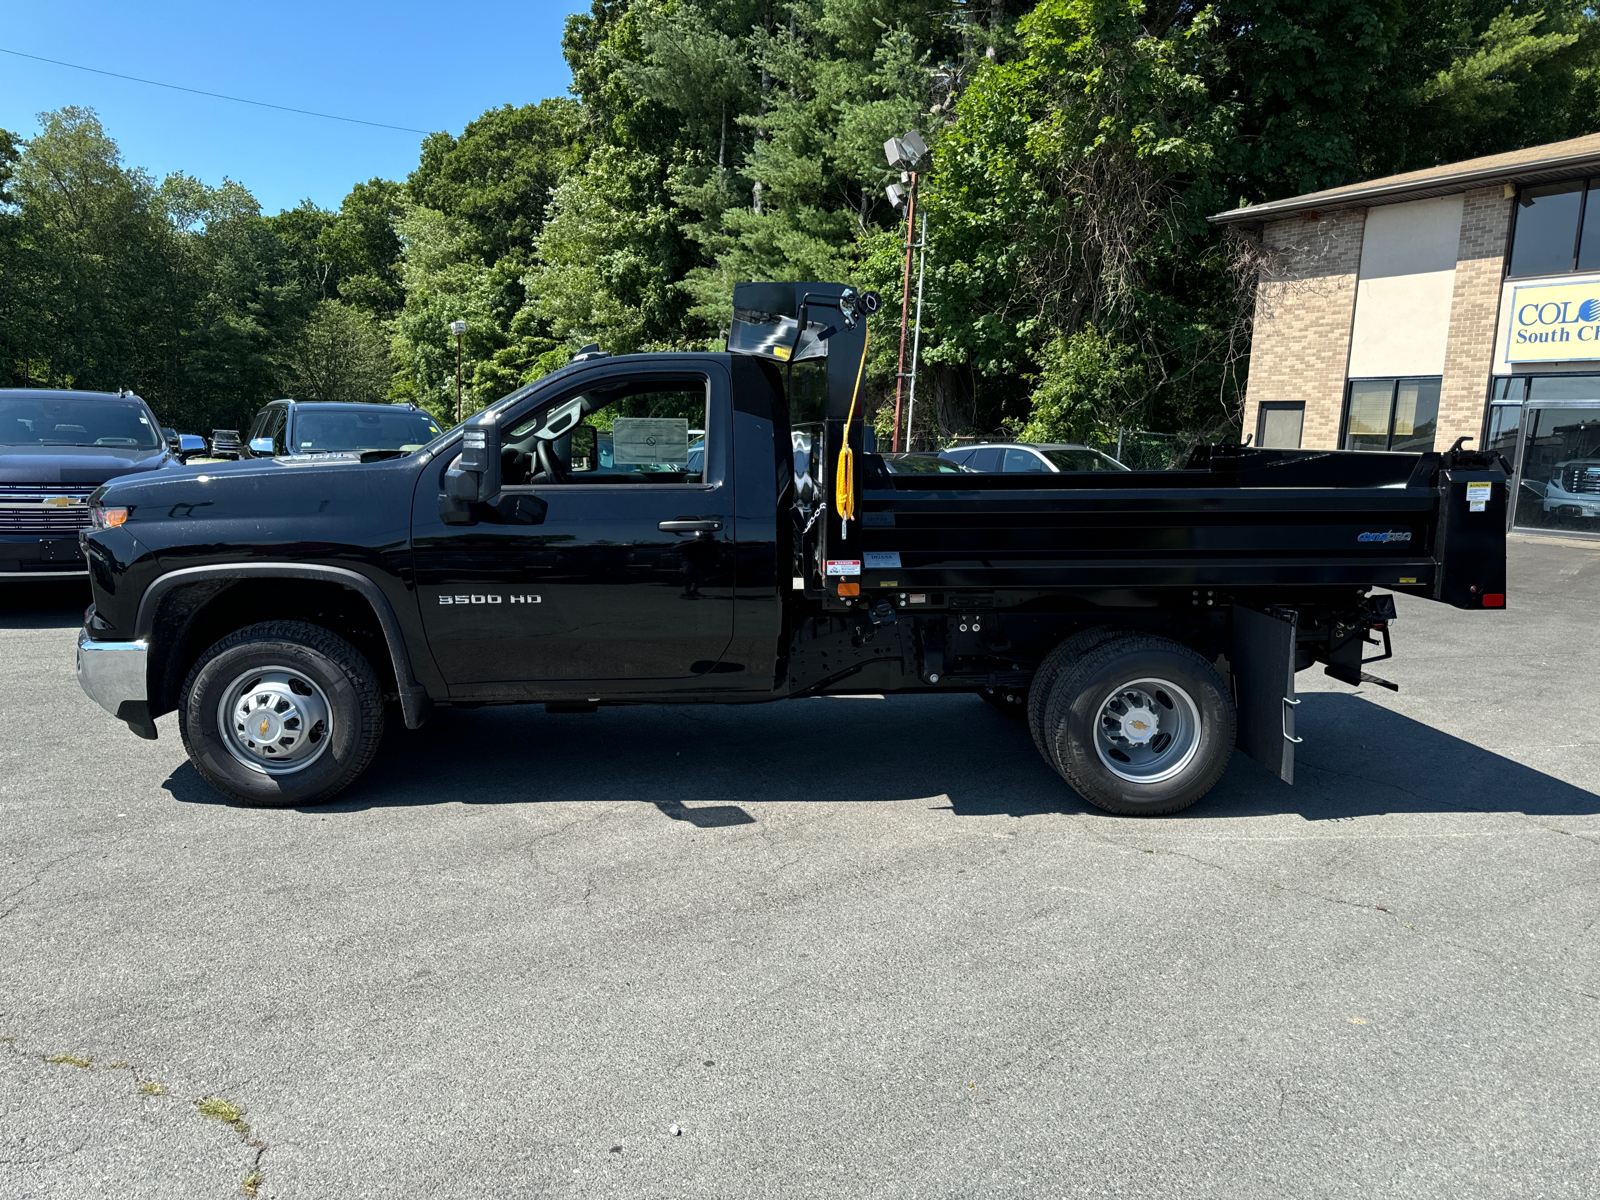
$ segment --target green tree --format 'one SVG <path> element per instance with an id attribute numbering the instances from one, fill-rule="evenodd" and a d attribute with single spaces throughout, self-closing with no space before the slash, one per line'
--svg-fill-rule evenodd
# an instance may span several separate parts
<path id="1" fill-rule="evenodd" d="M 298 338 L 283 357 L 281 376 L 287 391 L 299 400 L 381 403 L 388 393 L 392 371 L 388 340 L 378 321 L 366 309 L 326 298 L 318 302 L 315 311 L 303 327 Z"/>

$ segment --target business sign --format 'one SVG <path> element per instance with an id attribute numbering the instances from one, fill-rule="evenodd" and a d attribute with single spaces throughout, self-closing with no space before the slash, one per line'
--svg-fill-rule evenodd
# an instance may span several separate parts
<path id="1" fill-rule="evenodd" d="M 1600 359 L 1600 279 L 1519 285 L 1512 288 L 1505 361 L 1512 363 Z"/>

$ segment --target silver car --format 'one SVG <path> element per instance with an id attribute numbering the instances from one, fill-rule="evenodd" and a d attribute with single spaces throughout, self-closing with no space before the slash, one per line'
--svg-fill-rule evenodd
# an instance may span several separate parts
<path id="1" fill-rule="evenodd" d="M 1004 442 L 955 447 L 941 452 L 940 457 L 958 464 L 971 471 L 983 473 L 1056 473 L 1102 471 L 1129 471 L 1126 466 L 1109 456 L 1081 444 Z"/>

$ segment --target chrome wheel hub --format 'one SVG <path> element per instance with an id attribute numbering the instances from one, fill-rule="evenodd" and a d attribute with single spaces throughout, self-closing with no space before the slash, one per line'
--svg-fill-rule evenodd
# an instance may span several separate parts
<path id="1" fill-rule="evenodd" d="M 321 688 L 304 674 L 286 667 L 256 668 L 239 676 L 225 689 L 218 708 L 218 726 L 231 756 L 250 768 L 272 775 L 286 775 L 305 769 L 325 752 L 333 729 L 332 708 Z"/>
<path id="2" fill-rule="evenodd" d="M 1133 679 L 1110 690 L 1099 707 L 1094 737 L 1095 749 L 1103 765 L 1121 779 L 1140 784 L 1156 784 L 1179 773 L 1193 760 L 1200 744 L 1200 720 L 1197 706 L 1187 692 L 1170 681 L 1155 678 Z"/>

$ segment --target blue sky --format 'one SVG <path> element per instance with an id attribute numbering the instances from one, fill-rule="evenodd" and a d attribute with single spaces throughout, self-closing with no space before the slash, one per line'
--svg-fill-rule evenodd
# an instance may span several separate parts
<path id="1" fill-rule="evenodd" d="M 566 93 L 571 78 L 559 48 L 566 13 L 587 9 L 587 3 L 390 3 L 290 0 L 269 5 L 83 0 L 58 5 L 10 1 L 0 16 L 0 47 L 183 86 L 373 121 L 456 133 L 488 107 L 523 104 Z M 176 92 L 0 54 L 0 126 L 26 138 L 37 130 L 36 113 L 73 104 L 94 108 L 130 166 L 142 166 L 158 179 L 179 169 L 216 186 L 226 175 L 250 188 L 268 214 L 308 199 L 335 208 L 353 183 L 376 176 L 403 179 L 416 165 L 420 135 L 314 118 Z"/>

